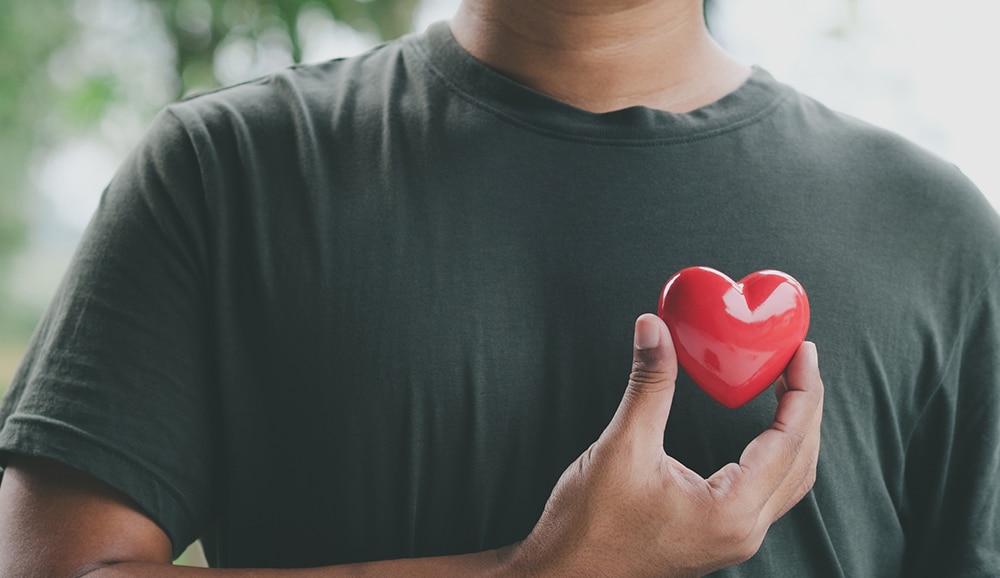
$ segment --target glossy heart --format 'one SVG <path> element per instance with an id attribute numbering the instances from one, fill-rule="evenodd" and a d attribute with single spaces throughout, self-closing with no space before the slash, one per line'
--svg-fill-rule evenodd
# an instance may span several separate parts
<path id="1" fill-rule="evenodd" d="M 809 305 L 804 289 L 794 278 L 782 272 L 771 270 L 757 271 L 735 283 L 721 272 L 705 267 L 691 267 L 677 273 L 664 285 L 659 304 L 659 315 L 670 329 L 680 365 L 698 386 L 719 403 L 731 409 L 741 406 L 759 394 L 778 378 L 806 336 L 809 322 Z"/>

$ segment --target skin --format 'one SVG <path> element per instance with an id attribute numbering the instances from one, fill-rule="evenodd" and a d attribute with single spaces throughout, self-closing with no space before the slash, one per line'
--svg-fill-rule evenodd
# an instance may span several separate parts
<path id="1" fill-rule="evenodd" d="M 677 363 L 667 328 L 656 316 L 646 314 L 636 321 L 633 371 L 619 409 L 599 439 L 562 474 L 535 528 L 523 541 L 501 549 L 458 556 L 390 561 L 303 570 L 227 570 L 172 567 L 171 544 L 164 532 L 130 499 L 100 482 L 53 462 L 13 455 L 0 485 L 0 575 L 26 577 L 174 577 L 251 576 L 255 577 L 416 576 L 698 576 L 746 560 L 757 551 L 769 527 L 805 495 L 815 480 L 824 392 L 813 344 L 803 343 L 774 389 L 779 402 L 773 425 L 749 444 L 738 463 L 728 464 L 706 480 L 663 452 L 663 436 L 673 397 Z M 750 70 L 732 60 L 707 36 L 698 0 L 465 0 L 451 25 L 457 39 L 475 58 L 530 87 L 585 110 L 601 112 L 637 105 L 683 113 L 717 100 L 744 82 Z"/>
<path id="2" fill-rule="evenodd" d="M 741 86 L 752 70 L 732 58 L 711 38 L 704 22 L 702 0 L 465 0 L 450 25 L 457 40 L 470 54 L 494 69 L 538 91 L 582 109 L 598 113 L 640 106 L 680 113 L 694 110 L 717 100 Z"/>

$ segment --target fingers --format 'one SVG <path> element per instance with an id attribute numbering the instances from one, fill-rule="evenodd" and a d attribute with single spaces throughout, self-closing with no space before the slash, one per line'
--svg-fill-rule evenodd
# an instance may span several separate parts
<path id="1" fill-rule="evenodd" d="M 799 348 L 802 354 L 794 357 L 782 379 L 783 387 L 778 393 L 779 410 L 776 416 L 776 422 L 781 419 L 782 399 L 787 393 L 798 391 L 801 396 L 804 391 L 812 400 L 812 417 L 807 427 L 805 436 L 789 475 L 776 494 L 775 499 L 771 501 L 776 505 L 780 504 L 774 512 L 772 522 L 781 517 L 809 491 L 815 481 L 820 447 L 824 388 L 818 367 L 815 345 L 808 342 Z M 785 502 L 781 503 L 782 496 L 786 497 Z"/>
<path id="2" fill-rule="evenodd" d="M 819 373 L 815 345 L 806 341 L 799 348 L 776 387 L 779 404 L 771 427 L 751 442 L 740 457 L 739 471 L 725 470 L 726 486 L 744 497 L 748 504 L 758 504 L 762 518 L 768 525 L 778 519 L 808 492 L 815 478 L 815 470 L 818 458 L 823 399 L 823 384 Z"/>
<path id="3" fill-rule="evenodd" d="M 671 336 L 664 322 L 654 314 L 645 314 L 636 319 L 635 330 L 633 364 L 628 386 L 612 423 L 612 428 L 625 432 L 656 447 L 662 453 L 663 435 L 671 407 L 677 374 L 677 364 Z"/>
<path id="4" fill-rule="evenodd" d="M 822 409 L 823 393 L 823 384 L 819 374 L 816 348 L 812 342 L 804 342 L 794 355 L 779 382 L 776 392 L 778 404 L 774 421 L 771 426 L 771 430 L 776 430 L 796 438 L 800 436 L 804 437 L 811 432 L 818 413 Z"/>

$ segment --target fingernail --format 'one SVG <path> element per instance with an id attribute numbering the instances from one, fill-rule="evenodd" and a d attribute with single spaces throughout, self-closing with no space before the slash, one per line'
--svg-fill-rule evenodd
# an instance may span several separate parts
<path id="1" fill-rule="evenodd" d="M 635 330 L 635 348 L 639 350 L 656 348 L 659 344 L 660 338 L 660 334 L 659 327 L 652 320 L 640 318 L 636 321 Z"/>
<path id="2" fill-rule="evenodd" d="M 818 366 L 818 356 L 817 349 L 815 343 L 806 340 L 805 344 L 807 345 L 806 350 L 807 355 L 806 359 L 811 366 Z"/>

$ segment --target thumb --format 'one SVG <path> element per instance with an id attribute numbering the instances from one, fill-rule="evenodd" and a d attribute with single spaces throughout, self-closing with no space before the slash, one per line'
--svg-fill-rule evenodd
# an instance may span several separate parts
<path id="1" fill-rule="evenodd" d="M 662 449 L 663 437 L 672 402 L 677 374 L 676 357 L 670 333 L 663 321 L 657 315 L 645 314 L 636 319 L 632 371 L 622 400 L 612 422 L 616 429 L 649 441 Z"/>

